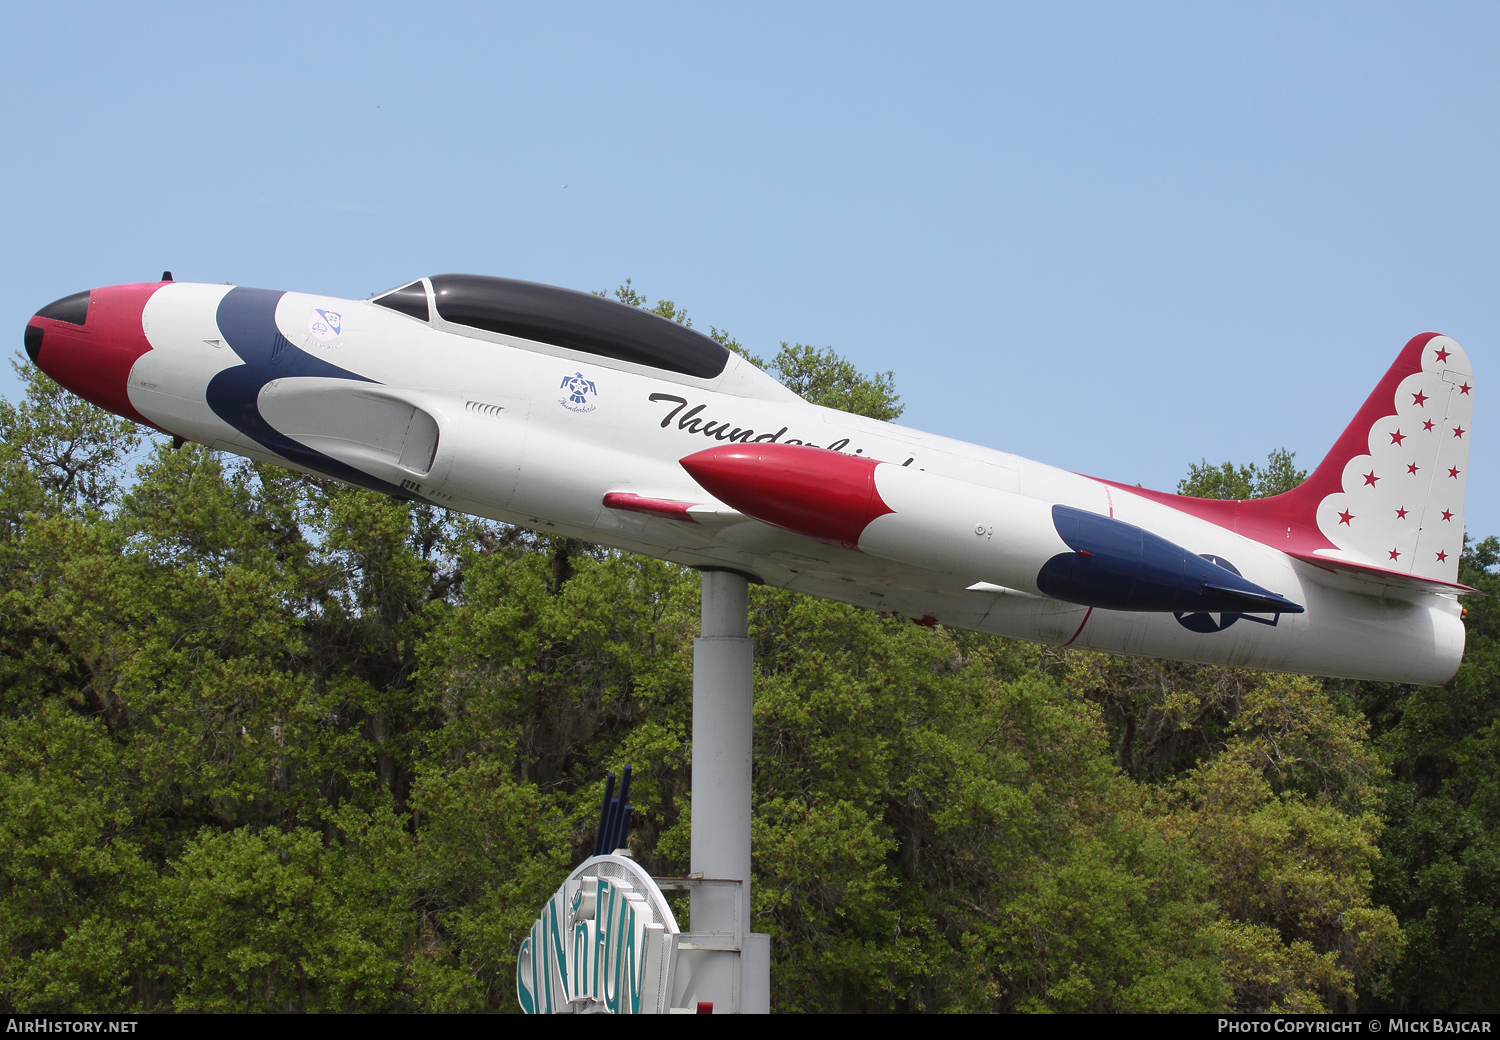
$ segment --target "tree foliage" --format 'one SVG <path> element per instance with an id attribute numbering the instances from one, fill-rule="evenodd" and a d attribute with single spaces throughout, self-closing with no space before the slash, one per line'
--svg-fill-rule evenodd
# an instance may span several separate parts
<path id="1" fill-rule="evenodd" d="M 1381 843 L 1383 857 L 1376 867 L 1375 896 L 1398 913 L 1405 927 L 1407 950 L 1395 972 L 1387 1006 L 1400 1010 L 1495 1011 L 1500 990 L 1500 606 L 1500 540 L 1492 536 L 1465 546 L 1458 579 L 1488 594 L 1465 598 L 1468 647 L 1455 680 L 1441 688 L 1345 683 L 1341 692 L 1371 720 L 1376 745 L 1392 771 L 1386 794 L 1387 829 Z"/>
<path id="2" fill-rule="evenodd" d="M 1240 500 L 1268 497 L 1293 490 L 1307 478 L 1307 471 L 1296 469 L 1294 465 L 1295 453 L 1282 448 L 1270 451 L 1265 468 L 1254 462 L 1237 466 L 1227 461 L 1218 466 L 1207 463 L 1206 459 L 1190 465 L 1188 474 L 1178 484 L 1177 493 L 1191 497 Z"/>
<path id="3" fill-rule="evenodd" d="M 156 439 L 131 474 L 138 433 L 25 370 L 26 399 L 0 406 L 0 844 L 0 1003 L 7 1011 L 513 1011 L 515 950 L 541 903 L 591 847 L 603 772 L 630 761 L 636 768 L 633 851 L 656 874 L 686 870 L 691 812 L 691 641 L 696 632 L 698 576 L 680 567 L 480 521 Z M 1184 1011 L 1365 1008 L 1494 1009 L 1500 886 L 1496 614 L 1471 605 L 1469 660 L 1444 690 L 1342 683 L 1062 651 L 910 623 L 776 589 L 754 588 L 750 623 L 756 651 L 753 926 L 773 935 L 773 1004 L 786 1011 Z M 770 368 L 811 401 L 887 418 L 900 412 L 890 373 L 867 378 L 831 351 L 785 345 Z M 1284 451 L 1266 469 L 1194 467 L 1185 486 L 1198 493 L 1263 493 L 1300 479 Z M 1500 543 L 1488 538 L 1465 553 L 1465 581 L 1495 589 Z M 654 311 L 686 323 L 680 307 L 661 301 Z M 648 307 L 627 282 L 618 298 Z"/>

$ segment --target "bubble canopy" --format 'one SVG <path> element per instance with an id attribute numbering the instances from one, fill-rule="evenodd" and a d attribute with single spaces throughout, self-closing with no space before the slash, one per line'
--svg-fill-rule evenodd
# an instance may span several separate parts
<path id="1" fill-rule="evenodd" d="M 726 366 L 730 352 L 712 339 L 685 326 L 649 312 L 588 293 L 512 279 L 466 274 L 444 274 L 430 277 L 437 313 L 443 320 L 494 333 L 508 335 L 708 380 L 721 375 Z"/>

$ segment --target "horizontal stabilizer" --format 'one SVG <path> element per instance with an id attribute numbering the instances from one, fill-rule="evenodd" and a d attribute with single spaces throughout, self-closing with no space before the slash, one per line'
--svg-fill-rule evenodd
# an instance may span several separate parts
<path id="1" fill-rule="evenodd" d="M 1459 583 L 1427 578 L 1381 568 L 1377 566 L 1311 554 L 1291 552 L 1286 555 L 1332 573 L 1348 576 L 1377 585 L 1427 593 L 1436 593 L 1454 595 L 1488 595 L 1479 589 Z"/>

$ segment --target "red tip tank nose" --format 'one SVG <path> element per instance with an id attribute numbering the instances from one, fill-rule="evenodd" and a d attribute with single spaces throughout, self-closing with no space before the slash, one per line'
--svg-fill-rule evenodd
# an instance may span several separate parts
<path id="1" fill-rule="evenodd" d="M 764 443 L 709 448 L 678 460 L 696 482 L 719 500 L 752 517 L 809 538 L 846 549 L 857 549 L 861 532 L 875 518 L 893 512 L 876 491 L 874 472 L 879 463 L 872 459 L 856 457 L 815 447 Z"/>
<path id="2" fill-rule="evenodd" d="M 39 368 L 65 388 L 96 405 L 143 424 L 153 425 L 132 406 L 127 391 L 129 372 L 137 359 L 151 349 L 143 328 L 142 315 L 147 301 L 165 282 L 110 286 L 70 295 L 44 307 L 29 321 L 24 335 L 27 353 Z"/>

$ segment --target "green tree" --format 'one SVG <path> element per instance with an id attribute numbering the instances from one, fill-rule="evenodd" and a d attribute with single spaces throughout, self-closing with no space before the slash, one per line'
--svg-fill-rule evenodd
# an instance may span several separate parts
<path id="1" fill-rule="evenodd" d="M 1399 915 L 1408 937 L 1407 952 L 1393 973 L 1393 986 L 1379 1006 L 1406 1011 L 1493 1012 L 1500 1004 L 1500 785 L 1500 613 L 1495 604 L 1500 588 L 1500 538 L 1466 543 L 1459 578 L 1487 595 L 1464 597 L 1467 650 L 1456 677 L 1443 688 L 1366 683 L 1344 683 L 1344 691 L 1372 720 L 1378 743 L 1393 773 L 1386 795 L 1389 824 L 1381 843 L 1382 859 L 1376 866 L 1376 895 Z"/>
<path id="2" fill-rule="evenodd" d="M 26 396 L 19 405 L 0 399 L 0 464 L 6 475 L 5 513 L 8 524 L 19 521 L 18 509 L 33 508 L 48 512 L 102 509 L 114 503 L 121 491 L 124 463 L 138 448 L 142 439 L 135 423 L 116 417 L 72 395 L 34 366 L 14 359 L 11 363 Z M 16 497 L 14 484 L 35 489 L 30 499 Z"/>
<path id="3" fill-rule="evenodd" d="M 1265 468 L 1256 463 L 1237 466 L 1227 461 L 1217 467 L 1205 461 L 1189 465 L 1189 474 L 1178 483 L 1177 494 L 1194 497 L 1220 499 L 1247 499 L 1268 497 L 1292 490 L 1306 479 L 1308 471 L 1296 469 L 1294 463 L 1295 453 L 1283 448 L 1270 451 Z"/>
<path id="4" fill-rule="evenodd" d="M 848 360 L 829 347 L 819 348 L 801 344 L 790 345 L 784 340 L 770 362 L 768 370 L 783 384 L 808 402 L 885 421 L 897 419 L 905 410 L 894 387 L 894 372 L 888 371 L 864 375 Z"/>

